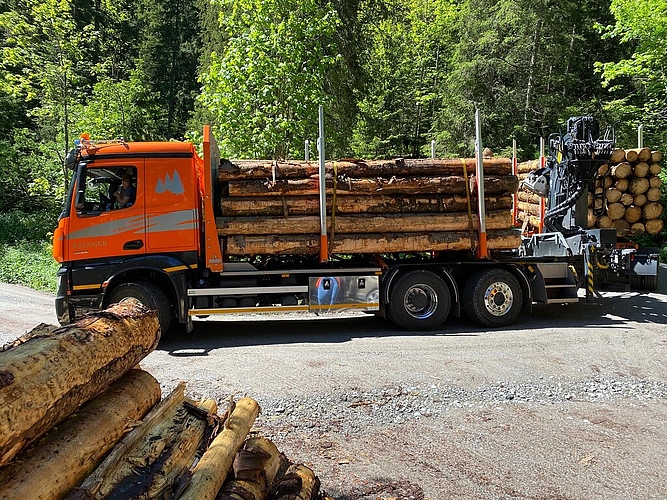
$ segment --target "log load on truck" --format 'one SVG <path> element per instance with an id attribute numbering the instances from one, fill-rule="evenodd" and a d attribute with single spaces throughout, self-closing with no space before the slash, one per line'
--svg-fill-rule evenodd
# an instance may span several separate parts
<path id="1" fill-rule="evenodd" d="M 598 166 L 609 159 L 614 142 L 599 138 L 597 124 L 584 119 L 573 123 L 571 133 L 553 139 L 549 163 L 530 179 L 539 196 L 551 197 L 545 219 L 549 232 L 523 237 L 515 226 L 512 207 L 519 181 L 511 159 L 483 157 L 478 133 L 476 159 L 444 160 L 324 161 L 324 139 L 320 138 L 320 162 L 222 160 L 209 126 L 204 127 L 203 158 L 189 142 L 138 142 L 82 140 L 68 156 L 67 165 L 73 173 L 65 206 L 54 234 L 53 255 L 60 264 L 56 310 L 60 323 L 69 323 L 86 311 L 132 298 L 157 311 L 162 331 L 177 323 L 192 329 L 193 319 L 224 314 L 293 311 L 328 313 L 355 310 L 378 314 L 409 330 L 437 330 L 450 317 L 465 313 L 472 321 L 490 328 L 508 325 L 535 303 L 566 303 L 579 301 L 577 290 L 585 286 L 588 301 L 592 299 L 599 269 L 623 277 L 640 274 L 657 276 L 657 251 L 617 246 L 615 231 L 583 228 L 578 201 L 586 196 Z"/>

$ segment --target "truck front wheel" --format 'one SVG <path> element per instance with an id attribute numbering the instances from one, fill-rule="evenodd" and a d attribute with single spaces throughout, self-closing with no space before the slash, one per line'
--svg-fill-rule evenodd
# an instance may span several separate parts
<path id="1" fill-rule="evenodd" d="M 164 292 L 158 287 L 152 283 L 142 282 L 124 283 L 113 289 L 109 298 L 107 305 L 121 302 L 125 300 L 134 299 L 146 307 L 156 312 L 160 327 L 162 336 L 164 336 L 169 328 L 171 321 L 171 308 L 168 300 Z"/>
<path id="2" fill-rule="evenodd" d="M 521 288 L 518 281 L 508 270 L 494 268 L 480 271 L 469 278 L 465 285 L 463 296 L 463 303 L 468 317 L 475 322 L 485 327 L 499 327 L 509 325 L 515 321 L 520 313 L 522 305 L 522 297 Z"/>
<path id="3" fill-rule="evenodd" d="M 444 281 L 433 272 L 422 270 L 410 271 L 399 279 L 391 291 L 389 305 L 389 316 L 394 323 L 407 330 L 433 330 L 439 327 L 445 320 L 449 314 L 451 307 L 451 296 L 448 288 Z"/>

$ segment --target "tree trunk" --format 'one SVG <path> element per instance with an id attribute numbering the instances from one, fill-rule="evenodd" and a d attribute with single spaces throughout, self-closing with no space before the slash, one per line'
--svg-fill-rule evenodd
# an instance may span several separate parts
<path id="1" fill-rule="evenodd" d="M 333 176 L 335 171 L 337 175 L 352 178 L 375 177 L 398 177 L 462 175 L 464 164 L 469 175 L 473 175 L 476 170 L 476 159 L 459 159 L 403 159 L 370 161 L 356 160 L 332 162 L 326 162 L 325 167 L 327 175 Z M 295 179 L 312 177 L 319 175 L 319 166 L 318 162 L 292 161 L 248 160 L 222 160 L 218 175 L 218 181 L 231 181 L 261 179 Z M 511 160 L 507 158 L 484 158 L 483 163 L 485 175 L 497 175 L 502 176 L 511 174 Z"/>
<path id="2" fill-rule="evenodd" d="M 630 206 L 633 202 L 634 198 L 632 194 L 629 192 L 627 192 L 622 194 L 620 201 L 620 203 L 627 207 L 628 206 Z"/>
<path id="3" fill-rule="evenodd" d="M 468 213 L 447 213 L 443 214 L 421 214 L 367 215 L 339 216 L 335 218 L 335 234 L 348 233 L 383 233 L 455 231 L 470 229 Z M 218 234 L 222 236 L 247 235 L 274 235 L 316 233 L 320 231 L 320 216 L 299 216 L 287 218 L 273 217 L 217 218 Z M 504 229 L 512 227 L 512 215 L 509 210 L 486 212 L 486 223 L 488 229 Z M 478 219 L 475 213 L 472 214 L 473 230 L 478 227 Z M 328 217 L 327 228 L 331 231 L 331 218 Z"/>
<path id="4" fill-rule="evenodd" d="M 614 164 L 615 163 L 619 163 L 624 161 L 625 159 L 626 154 L 624 149 L 623 149 L 618 148 L 613 151 L 611 156 L 610 159 L 610 163 Z"/>
<path id="5" fill-rule="evenodd" d="M 82 482 L 120 438 L 160 400 L 160 384 L 148 373 L 137 369 L 131 370 L 102 393 L 84 405 L 60 425 L 49 432 L 46 436 L 4 468 L 0 469 L 0 499 L 7 500 L 52 500 L 64 498 L 70 490 Z"/>
<path id="6" fill-rule="evenodd" d="M 451 231 L 453 232 L 415 233 L 391 233 L 337 234 L 332 246 L 332 253 L 337 254 L 367 253 L 372 254 L 407 252 L 424 252 L 454 250 L 470 250 L 476 246 L 477 236 L 475 232 L 471 243 L 469 231 Z M 284 254 L 288 255 L 319 254 L 320 242 L 319 234 L 306 235 L 234 236 L 226 239 L 226 255 L 273 255 Z M 518 231 L 506 229 L 488 231 L 488 248 L 492 250 L 519 248 L 520 243 L 520 235 Z"/>
<path id="7" fill-rule="evenodd" d="M 147 500 L 152 499 L 173 498 L 178 479 L 187 473 L 195 461 L 197 452 L 206 445 L 208 415 L 216 413 L 217 406 L 214 400 L 205 400 L 197 404 L 185 399 L 184 394 L 185 383 L 181 383 L 127 436 L 114 449 L 95 472 L 80 487 L 72 498 L 79 498 L 86 493 L 90 499 L 122 498 L 126 500 L 137 499 Z"/>
<path id="8" fill-rule="evenodd" d="M 611 228 L 613 223 L 613 220 L 608 215 L 604 215 L 604 216 L 598 218 L 597 224 L 599 228 Z"/>
<path id="9" fill-rule="evenodd" d="M 622 192 L 615 188 L 609 188 L 606 192 L 606 198 L 609 203 L 615 203 L 620 201 L 622 194 Z"/>
<path id="10" fill-rule="evenodd" d="M 286 472 L 284 477 L 279 480 L 284 483 L 297 478 L 296 484 L 299 485 L 298 489 L 287 488 L 281 489 L 279 483 L 278 488 L 278 492 L 273 500 L 316 500 L 320 487 L 320 481 L 311 469 L 304 465 L 296 464 L 289 467 Z"/>
<path id="11" fill-rule="evenodd" d="M 532 215 L 539 216 L 540 214 L 540 206 L 539 204 L 535 204 L 518 201 L 518 206 L 519 210 Z"/>
<path id="12" fill-rule="evenodd" d="M 661 165 L 658 163 L 651 163 L 649 166 L 649 173 L 652 175 L 658 175 L 661 171 Z"/>
<path id="13" fill-rule="evenodd" d="M 159 325 L 155 314 L 140 306 L 124 303 L 115 305 L 105 311 L 85 316 L 74 324 L 62 327 L 45 337 L 35 337 L 0 354 L 0 461 L 3 466 L 23 448 L 71 414 L 78 406 L 98 394 L 134 366 L 156 347 L 159 337 Z"/>
<path id="14" fill-rule="evenodd" d="M 635 222 L 637 223 L 632 224 L 630 230 L 630 234 L 634 236 L 639 236 L 645 233 L 646 231 L 645 226 L 644 224 L 640 222 Z"/>
<path id="15" fill-rule="evenodd" d="M 663 155 L 662 152 L 658 151 L 652 151 L 650 161 L 654 163 L 656 163 L 662 160 Z"/>
<path id="16" fill-rule="evenodd" d="M 632 205 L 628 207 L 625 211 L 624 218 L 628 223 L 632 224 L 639 221 L 642 215 L 642 208 L 637 206 Z"/>
<path id="17" fill-rule="evenodd" d="M 609 217 L 613 220 L 617 220 L 622 218 L 625 212 L 625 206 L 621 203 L 613 203 L 608 205 L 607 209 L 607 213 Z"/>
<path id="18" fill-rule="evenodd" d="M 517 169 L 517 173 L 524 174 L 534 171 L 541 168 L 541 161 L 542 160 L 538 159 L 528 161 L 519 163 L 518 162 Z"/>
<path id="19" fill-rule="evenodd" d="M 254 437 L 247 440 L 242 450 L 237 453 L 233 464 L 234 478 L 225 482 L 222 489 L 215 499 L 219 500 L 263 500 L 267 497 L 269 488 L 274 481 L 280 465 L 280 454 L 275 444 L 266 438 Z"/>
<path id="20" fill-rule="evenodd" d="M 629 233 L 630 229 L 630 224 L 625 220 L 623 219 L 613 220 L 612 227 L 616 230 L 617 236 L 624 237 Z"/>
<path id="21" fill-rule="evenodd" d="M 632 195 L 641 194 L 647 192 L 650 186 L 649 180 L 643 177 L 637 177 L 630 180 L 629 191 Z"/>
<path id="22" fill-rule="evenodd" d="M 648 201 L 655 202 L 659 201 L 662 195 L 661 190 L 657 187 L 652 187 L 647 191 L 645 196 Z"/>
<path id="23" fill-rule="evenodd" d="M 660 219 L 653 219 L 645 221 L 645 228 L 647 233 L 652 235 L 660 233 L 664 228 L 664 222 Z"/>
<path id="24" fill-rule="evenodd" d="M 461 176 L 449 176 L 445 177 L 423 177 L 393 178 L 389 179 L 379 178 L 371 179 L 367 178 L 349 179 L 344 182 L 338 182 L 336 188 L 337 194 L 398 194 L 402 195 L 421 194 L 442 194 L 465 195 L 466 191 L 465 179 Z M 295 179 L 281 180 L 274 182 L 257 180 L 229 182 L 229 196 L 274 196 L 319 195 L 319 178 L 309 178 L 307 179 Z M 485 192 L 490 194 L 506 192 L 515 192 L 518 187 L 518 179 L 514 176 L 505 176 L 501 177 L 485 177 Z M 332 179 L 326 179 L 327 194 L 332 195 L 334 183 Z M 474 178 L 470 177 L 472 185 Z M 476 188 L 470 192 L 476 192 Z"/>
<path id="25" fill-rule="evenodd" d="M 649 174 L 649 170 L 650 168 L 648 163 L 644 162 L 640 162 L 635 164 L 633 170 L 633 174 L 637 177 L 641 177 L 641 178 L 645 177 Z"/>
<path id="26" fill-rule="evenodd" d="M 619 179 L 623 179 L 629 176 L 632 172 L 632 167 L 630 163 L 626 162 L 622 162 L 611 167 L 611 174 L 614 178 Z"/>
<path id="27" fill-rule="evenodd" d="M 194 469 L 190 484 L 185 490 L 179 500 L 213 500 L 222 486 L 229 472 L 236 454 L 243 443 L 259 412 L 259 406 L 255 400 L 245 396 L 238 401 L 234 410 L 228 418 L 223 431 L 217 435 Z"/>
<path id="28" fill-rule="evenodd" d="M 409 196 L 376 194 L 369 196 L 337 196 L 336 207 L 336 214 L 384 214 L 407 213 L 460 212 L 468 212 L 468 202 L 466 196 L 446 195 L 417 195 Z M 278 216 L 299 215 L 319 215 L 319 199 L 314 196 L 302 196 L 300 197 L 260 197 L 232 198 L 226 197 L 221 200 L 222 215 L 226 217 L 245 216 Z M 510 193 L 502 193 L 494 195 L 485 195 L 485 208 L 490 211 L 512 208 L 512 197 Z M 332 198 L 327 197 L 327 212 L 331 214 Z M 471 205 L 474 211 L 477 203 L 475 196 L 471 200 Z"/>
<path id="29" fill-rule="evenodd" d="M 645 205 L 647 203 L 648 199 L 647 200 L 647 195 L 643 194 L 638 194 L 634 196 L 633 201 L 633 205 L 640 207 Z M 657 200 L 653 200 L 651 201 L 655 201 Z"/>
<path id="30" fill-rule="evenodd" d="M 649 178 L 649 184 L 651 188 L 660 188 L 662 184 L 662 182 L 659 176 L 656 175 Z"/>
<path id="31" fill-rule="evenodd" d="M 646 162 L 651 160 L 652 154 L 651 149 L 646 147 L 644 148 L 638 148 L 630 149 L 626 150 L 626 158 L 628 162 L 635 162 L 637 161 L 642 162 Z"/>
<path id="32" fill-rule="evenodd" d="M 518 191 L 518 200 L 522 202 L 533 204 L 540 204 L 542 198 L 538 195 L 534 193 L 522 190 Z M 588 194 L 591 196 L 593 195 L 590 193 Z"/>
<path id="33" fill-rule="evenodd" d="M 624 178 L 623 179 L 619 179 L 615 184 L 615 189 L 616 189 L 622 193 L 627 191 L 629 186 L 629 180 Z"/>
<path id="34" fill-rule="evenodd" d="M 663 208 L 661 204 L 657 202 L 650 202 L 645 205 L 642 209 L 643 216 L 647 221 L 653 219 L 658 219 L 662 216 Z"/>

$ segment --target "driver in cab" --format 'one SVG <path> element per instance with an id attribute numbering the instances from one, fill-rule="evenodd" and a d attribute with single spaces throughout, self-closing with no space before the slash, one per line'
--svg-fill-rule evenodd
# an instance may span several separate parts
<path id="1" fill-rule="evenodd" d="M 133 204 L 136 196 L 136 188 L 132 184 L 132 179 L 130 174 L 126 173 L 122 175 L 121 181 L 121 185 L 118 191 L 114 192 L 113 194 L 115 198 L 118 208 L 125 208 Z"/>

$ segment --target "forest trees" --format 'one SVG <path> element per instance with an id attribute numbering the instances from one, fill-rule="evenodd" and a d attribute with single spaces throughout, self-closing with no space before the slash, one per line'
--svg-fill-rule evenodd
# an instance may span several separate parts
<path id="1" fill-rule="evenodd" d="M 340 23 L 337 13 L 331 4 L 314 0 L 219 0 L 221 8 L 220 27 L 226 36 L 225 45 L 211 49 L 209 67 L 204 69 L 201 79 L 203 87 L 198 101 L 214 119 L 214 126 L 223 155 L 239 157 L 258 157 L 285 158 L 301 149 L 304 139 L 316 136 L 318 105 L 329 106 L 337 97 L 325 92 L 324 79 L 335 67 L 340 57 L 334 34 Z"/>

